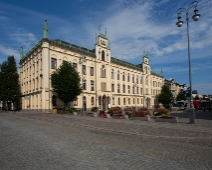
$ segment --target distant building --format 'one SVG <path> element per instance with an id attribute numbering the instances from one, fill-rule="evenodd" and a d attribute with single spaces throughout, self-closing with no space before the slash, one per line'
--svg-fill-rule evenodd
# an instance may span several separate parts
<path id="1" fill-rule="evenodd" d="M 66 42 L 59 39 L 55 40 L 48 38 L 48 34 L 47 21 L 44 22 L 44 38 L 39 42 L 25 55 L 23 53 L 23 49 L 21 49 L 20 57 L 20 78 L 22 97 L 21 101 L 23 110 L 29 109 L 32 110 L 40 110 L 44 112 L 49 112 L 54 107 L 60 107 L 63 105 L 51 91 L 50 74 L 60 66 L 63 60 L 68 61 L 72 63 L 76 71 L 80 73 L 82 79 L 83 95 L 78 96 L 78 99 L 70 104 L 70 107 L 75 108 L 80 108 L 84 107 L 85 110 L 89 110 L 94 106 L 98 107 L 102 110 L 107 110 L 107 107 L 110 103 L 110 107 L 117 106 L 124 108 L 128 106 L 141 107 L 148 107 L 157 105 L 156 95 L 159 94 L 164 83 L 163 75 L 152 72 L 148 56 L 145 53 L 141 60 L 141 64 L 135 65 L 113 57 L 111 55 L 111 50 L 106 31 L 103 35 L 100 30 L 96 38 L 96 42 L 92 50 Z M 86 55 L 86 61 L 82 59 Z"/>
<path id="2" fill-rule="evenodd" d="M 180 91 L 185 91 L 187 88 L 186 84 L 182 84 L 182 85 L 177 82 L 173 79 L 167 80 L 166 78 L 164 81 L 164 85 L 165 84 L 169 86 L 173 96 L 174 100 L 173 102 L 176 103 L 176 98 Z"/>

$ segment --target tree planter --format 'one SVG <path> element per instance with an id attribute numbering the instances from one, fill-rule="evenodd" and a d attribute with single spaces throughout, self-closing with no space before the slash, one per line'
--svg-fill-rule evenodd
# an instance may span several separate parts
<path id="1" fill-rule="evenodd" d="M 178 117 L 156 117 L 155 122 L 166 122 L 175 123 L 179 123 Z"/>
<path id="2" fill-rule="evenodd" d="M 73 112 L 73 116 L 74 114 L 76 117 L 77 113 L 78 112 Z"/>

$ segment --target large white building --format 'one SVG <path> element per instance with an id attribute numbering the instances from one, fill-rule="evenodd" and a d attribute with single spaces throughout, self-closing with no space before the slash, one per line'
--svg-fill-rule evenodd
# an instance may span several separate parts
<path id="1" fill-rule="evenodd" d="M 23 53 L 23 49 L 21 49 L 20 58 L 20 77 L 22 97 L 21 101 L 22 109 L 38 110 L 40 111 L 47 112 L 51 111 L 53 107 L 59 107 L 63 105 L 51 91 L 50 74 L 59 67 L 63 60 L 70 61 L 81 76 L 82 80 L 83 94 L 80 95 L 76 101 L 70 103 L 70 107 L 77 108 L 82 108 L 83 105 L 86 111 L 95 106 L 102 110 L 106 110 L 109 103 L 111 107 L 115 106 L 119 106 L 123 108 L 128 106 L 141 107 L 157 106 L 156 95 L 160 93 L 162 85 L 164 84 L 164 79 L 162 74 L 153 73 L 151 70 L 149 59 L 147 55 L 141 56 L 141 64 L 136 65 L 111 57 L 111 51 L 107 36 L 107 32 L 103 33 L 99 32 L 96 36 L 96 42 L 93 50 L 91 50 L 63 41 L 59 39 L 55 40 L 48 38 L 48 34 L 47 21 L 44 22 L 44 38 L 38 43 L 25 55 Z"/>

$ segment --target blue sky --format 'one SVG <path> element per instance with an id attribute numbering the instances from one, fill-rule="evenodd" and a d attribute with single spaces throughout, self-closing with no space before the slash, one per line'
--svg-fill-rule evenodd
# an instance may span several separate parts
<path id="1" fill-rule="evenodd" d="M 43 31 L 44 19 L 48 20 L 49 38 L 54 39 L 60 38 L 64 40 L 90 49 L 94 49 L 95 37 L 95 33 L 98 33 L 99 25 L 101 25 L 101 31 L 104 33 L 106 27 L 108 37 L 111 43 L 111 50 L 112 56 L 135 64 L 141 63 L 143 52 L 147 51 L 149 56 L 152 70 L 159 73 L 162 67 L 166 79 L 174 78 L 180 84 L 185 84 L 189 86 L 188 55 L 186 23 L 185 17 L 185 13 L 181 14 L 184 25 L 180 28 L 176 26 L 177 18 L 176 12 L 178 8 L 183 7 L 187 8 L 193 1 L 177 0 L 59 0 L 61 1 L 53 0 L 0 0 L 0 63 L 7 59 L 7 55 L 14 55 L 19 63 L 19 56 L 20 46 L 24 47 L 25 54 L 33 44 L 43 37 Z M 189 21 L 192 81 L 193 90 L 198 90 L 198 94 L 212 94 L 212 0 L 199 0 L 198 9 L 201 16 L 199 20 L 195 22 L 190 18 L 194 15 L 193 8 L 189 12 Z"/>

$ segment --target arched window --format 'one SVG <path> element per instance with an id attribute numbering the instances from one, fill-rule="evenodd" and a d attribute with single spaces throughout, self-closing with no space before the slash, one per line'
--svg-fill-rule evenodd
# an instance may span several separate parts
<path id="1" fill-rule="evenodd" d="M 103 61 L 105 61 L 105 54 L 104 50 L 102 50 L 102 54 L 101 59 Z"/>
<path id="2" fill-rule="evenodd" d="M 148 76 L 146 79 L 146 85 L 148 85 Z"/>
<path id="3" fill-rule="evenodd" d="M 126 105 L 126 98 L 124 98 L 123 101 L 123 105 Z"/>
<path id="4" fill-rule="evenodd" d="M 114 69 L 111 69 L 111 79 L 114 79 Z"/>
<path id="5" fill-rule="evenodd" d="M 99 96 L 98 99 L 99 105 L 101 105 L 101 96 Z"/>
<path id="6" fill-rule="evenodd" d="M 117 80 L 121 79 L 120 78 L 120 73 L 121 72 L 117 71 Z"/>
<path id="7" fill-rule="evenodd" d="M 120 105 L 120 98 L 118 98 L 118 105 Z"/>
<path id="8" fill-rule="evenodd" d="M 125 73 L 123 71 L 122 76 L 122 81 L 125 81 Z"/>
<path id="9" fill-rule="evenodd" d="M 142 79 L 142 77 L 140 77 L 140 84 L 143 84 Z"/>
<path id="10" fill-rule="evenodd" d="M 102 65 L 100 72 L 101 70 L 101 76 L 102 78 L 106 78 L 106 70 L 104 65 Z"/>

